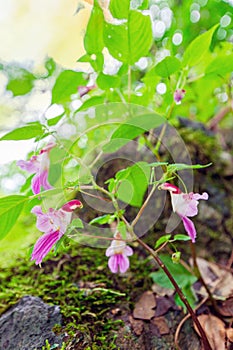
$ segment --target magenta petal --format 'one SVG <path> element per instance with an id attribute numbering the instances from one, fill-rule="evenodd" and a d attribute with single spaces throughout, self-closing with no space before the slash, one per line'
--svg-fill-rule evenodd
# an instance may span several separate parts
<path id="1" fill-rule="evenodd" d="M 109 270 L 110 269 L 112 273 L 117 273 L 118 271 L 118 262 L 117 255 L 111 255 L 108 261 Z"/>
<path id="2" fill-rule="evenodd" d="M 37 205 L 38 206 L 33 207 L 31 211 L 31 213 L 32 213 L 38 216 L 39 215 L 43 215 L 42 209 L 41 206 Z"/>
<path id="3" fill-rule="evenodd" d="M 124 248 L 124 253 L 126 256 L 130 256 L 133 255 L 133 251 L 131 247 L 127 246 Z"/>
<path id="4" fill-rule="evenodd" d="M 195 243 L 195 239 L 197 234 L 196 231 L 195 227 L 193 223 L 189 218 L 185 217 L 181 217 L 184 225 L 184 227 L 186 231 L 190 237 L 193 243 Z"/>
<path id="5" fill-rule="evenodd" d="M 40 179 L 40 175 L 39 173 L 37 174 L 33 177 L 31 184 L 32 186 L 32 191 L 35 195 L 36 194 L 40 193 L 40 188 L 41 184 Z"/>
<path id="6" fill-rule="evenodd" d="M 53 232 L 47 233 L 40 237 L 36 243 L 33 250 L 31 258 L 31 260 L 36 260 L 36 264 L 40 264 L 45 256 L 47 255 L 55 243 L 60 239 L 60 235 L 59 231 L 57 231 Z"/>
<path id="7" fill-rule="evenodd" d="M 127 258 L 128 257 L 121 254 L 119 254 L 118 257 L 118 262 L 119 268 L 121 273 L 125 273 L 129 267 L 130 263 L 129 265 L 129 259 Z"/>
<path id="8" fill-rule="evenodd" d="M 64 204 L 61 208 L 63 210 L 67 212 L 72 212 L 76 209 L 78 208 L 82 208 L 83 205 L 82 204 L 79 200 L 72 200 Z"/>
<path id="9" fill-rule="evenodd" d="M 114 251 L 112 247 L 113 246 L 111 246 L 107 248 L 106 253 L 105 253 L 107 257 L 114 255 Z"/>
<path id="10" fill-rule="evenodd" d="M 40 186 L 41 186 L 45 189 L 43 190 L 48 190 L 53 188 L 54 187 L 50 185 L 48 181 L 48 172 L 49 171 L 45 170 L 41 172 L 40 175 Z"/>
<path id="11" fill-rule="evenodd" d="M 193 198 L 196 200 L 201 200 L 199 199 L 208 200 L 209 196 L 208 193 L 205 192 L 201 195 L 197 193 L 193 194 Z"/>

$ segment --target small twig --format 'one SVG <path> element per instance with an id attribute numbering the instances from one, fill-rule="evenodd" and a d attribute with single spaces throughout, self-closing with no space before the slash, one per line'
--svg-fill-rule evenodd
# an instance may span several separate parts
<path id="1" fill-rule="evenodd" d="M 210 121 L 208 126 L 210 130 L 211 130 L 215 131 L 219 123 L 229 112 L 233 110 L 233 106 L 229 105 L 224 107 L 210 120 Z"/>
<path id="2" fill-rule="evenodd" d="M 182 319 L 177 327 L 175 334 L 174 340 L 175 346 L 176 346 L 178 350 L 180 350 L 179 343 L 179 334 L 183 325 L 191 316 L 192 315 L 188 314 Z M 195 312 L 208 300 L 208 297 L 204 298 L 194 309 L 194 313 Z"/>
<path id="3" fill-rule="evenodd" d="M 141 207 L 138 213 L 133 221 L 131 225 L 132 227 L 136 225 L 136 224 L 140 218 L 148 203 L 153 194 L 156 189 L 156 185 L 155 187 L 154 185 L 151 191 L 147 197 L 145 201 Z"/>

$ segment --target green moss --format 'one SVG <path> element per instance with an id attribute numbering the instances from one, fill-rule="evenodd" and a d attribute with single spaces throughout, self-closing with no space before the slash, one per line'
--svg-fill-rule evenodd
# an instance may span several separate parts
<path id="1" fill-rule="evenodd" d="M 131 271 L 123 276 L 111 274 L 107 266 L 107 260 L 104 249 L 94 249 L 83 246 L 73 246 L 64 254 L 60 254 L 44 262 L 40 268 L 26 258 L 16 260 L 14 267 L 2 269 L 0 276 L 2 282 L 0 286 L 0 314 L 5 311 L 22 297 L 26 295 L 32 295 L 40 297 L 47 303 L 59 305 L 63 318 L 63 326 L 54 326 L 54 331 L 58 334 L 68 334 L 65 341 L 68 345 L 75 339 L 80 349 L 98 349 L 106 350 L 117 349 L 114 343 L 117 329 L 124 323 L 121 319 L 114 316 L 114 310 L 120 309 L 123 314 L 131 311 L 135 297 L 148 288 L 151 282 L 148 276 L 151 269 L 148 260 L 139 260 L 136 254 L 131 258 Z"/>

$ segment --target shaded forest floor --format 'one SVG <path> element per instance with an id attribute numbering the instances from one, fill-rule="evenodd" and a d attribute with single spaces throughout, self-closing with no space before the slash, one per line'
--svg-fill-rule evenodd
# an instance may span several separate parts
<path id="1" fill-rule="evenodd" d="M 123 275 L 112 274 L 107 267 L 107 260 L 104 249 L 90 248 L 72 243 L 65 252 L 60 253 L 55 257 L 51 257 L 43 263 L 41 268 L 37 267 L 26 258 L 17 260 L 14 266 L 0 270 L 0 315 L 25 295 L 31 295 L 40 297 L 47 303 L 60 306 L 63 319 L 63 324 L 54 328 L 55 334 L 62 334 L 65 349 L 70 350 L 80 349 L 87 350 L 110 350 L 114 349 L 125 350 L 175 349 L 174 336 L 177 328 L 185 314 L 181 307 L 176 305 L 174 301 L 174 293 L 159 288 L 153 284 L 150 273 L 157 270 L 157 266 L 138 245 L 133 246 L 135 254 L 130 259 L 130 270 Z M 232 185 L 233 173 L 232 132 L 226 131 L 208 137 L 202 130 L 191 130 L 184 128 L 180 132 L 192 156 L 193 163 L 205 164 L 212 162 L 212 167 L 195 172 L 195 191 L 200 192 L 207 191 L 210 196 L 209 202 L 202 205 L 198 216 L 195 221 L 198 233 L 198 240 L 196 245 L 199 256 L 209 262 L 216 263 L 218 267 L 228 273 L 232 273 L 232 255 L 233 225 L 232 220 L 233 198 L 233 189 Z M 181 349 L 197 350 L 201 349 L 199 338 L 189 318 L 184 324 L 179 333 L 179 342 Z M 138 301 L 145 296 L 144 292 L 153 293 L 156 301 L 155 316 L 148 320 L 133 317 L 133 312 Z M 198 314 L 212 314 L 217 316 L 224 324 L 227 329 L 231 327 L 230 320 L 233 314 L 233 302 L 228 303 L 228 312 L 217 315 L 207 299 L 198 310 Z M 156 228 L 156 238 L 153 229 L 144 239 L 152 246 L 157 238 L 163 233 L 161 224 L 161 232 Z M 181 244 L 182 259 L 188 263 L 190 254 L 189 247 L 186 243 Z M 232 343 L 226 339 L 225 344 L 225 349 L 232 349 Z M 198 305 L 204 297 L 199 295 Z M 220 308 L 223 309 L 223 304 L 219 301 Z M 164 253 L 171 253 L 165 250 Z"/>

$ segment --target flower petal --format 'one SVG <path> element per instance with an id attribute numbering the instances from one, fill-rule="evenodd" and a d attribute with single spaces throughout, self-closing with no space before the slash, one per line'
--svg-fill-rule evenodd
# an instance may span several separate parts
<path id="1" fill-rule="evenodd" d="M 109 270 L 110 269 L 112 273 L 117 273 L 118 271 L 118 259 L 117 255 L 111 255 L 108 261 Z"/>
<path id="2" fill-rule="evenodd" d="M 195 227 L 192 221 L 188 218 L 184 216 L 185 217 L 181 217 L 182 221 L 183 221 L 184 227 L 186 231 L 190 237 L 193 243 L 195 243 L 196 235 L 197 235 Z"/>
<path id="3" fill-rule="evenodd" d="M 118 256 L 118 262 L 119 268 L 121 273 L 125 273 L 129 267 L 130 264 L 129 261 L 128 257 L 124 255 L 120 254 Z"/>
<path id="4" fill-rule="evenodd" d="M 40 186 L 41 186 L 45 189 L 43 190 L 48 190 L 53 188 L 48 181 L 48 170 L 45 170 L 41 172 L 40 175 Z"/>
<path id="5" fill-rule="evenodd" d="M 54 231 L 56 232 L 50 232 L 43 235 L 39 238 L 35 245 L 32 253 L 31 260 L 36 260 L 36 263 L 37 265 L 41 263 L 43 259 L 49 252 L 55 243 L 60 239 L 60 235 L 59 231 Z"/>
<path id="6" fill-rule="evenodd" d="M 39 194 L 40 192 L 41 182 L 40 177 L 40 173 L 37 173 L 32 179 L 31 186 L 32 184 L 32 192 L 35 194 Z"/>
<path id="7" fill-rule="evenodd" d="M 163 183 L 163 184 L 159 186 L 159 189 L 167 190 L 171 192 L 171 193 L 175 193 L 177 194 L 182 193 L 180 189 L 176 186 L 169 183 Z"/>
<path id="8" fill-rule="evenodd" d="M 129 256 L 133 255 L 133 249 L 131 247 L 127 246 L 124 248 L 124 255 Z"/>
<path id="9" fill-rule="evenodd" d="M 197 193 L 193 194 L 193 198 L 196 200 L 203 199 L 204 200 L 208 200 L 209 196 L 208 193 L 205 192 L 201 195 Z"/>
<path id="10" fill-rule="evenodd" d="M 78 208 L 82 208 L 83 207 L 82 203 L 78 200 L 72 200 L 64 204 L 61 208 L 63 210 L 67 212 L 72 212 L 76 209 Z"/>

